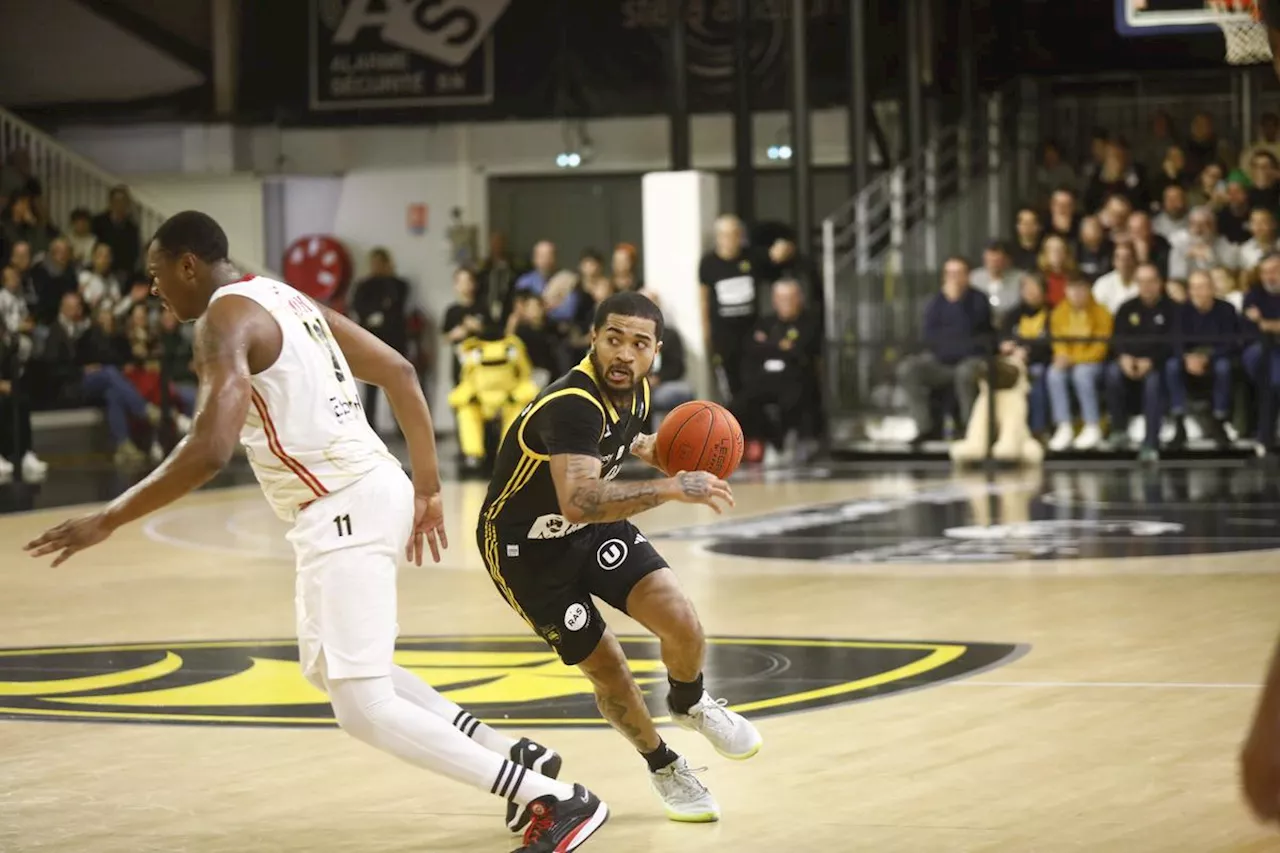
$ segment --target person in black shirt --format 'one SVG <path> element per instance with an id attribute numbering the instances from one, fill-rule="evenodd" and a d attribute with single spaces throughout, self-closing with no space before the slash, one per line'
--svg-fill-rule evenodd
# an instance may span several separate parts
<path id="1" fill-rule="evenodd" d="M 535 372 L 534 381 L 539 388 L 545 387 L 551 377 L 558 372 L 557 348 L 559 343 L 547 325 L 545 307 L 539 295 L 525 291 L 516 294 L 513 315 L 516 321 L 512 332 L 524 343 L 527 354 Z"/>
<path id="2" fill-rule="evenodd" d="M 1275 212 L 1280 211 L 1280 164 L 1274 154 L 1267 150 L 1256 150 L 1250 158 L 1250 175 L 1252 186 L 1249 191 L 1249 203 L 1252 208 L 1262 207 Z"/>
<path id="3" fill-rule="evenodd" d="M 56 316 L 63 296 L 68 293 L 77 293 L 79 289 L 78 277 L 72 262 L 70 243 L 64 238 L 59 237 L 53 240 L 45 257 L 32 271 L 32 279 L 37 295 L 37 306 L 34 315 L 37 323 L 45 325 L 52 323 Z"/>
<path id="4" fill-rule="evenodd" d="M 361 326 L 402 355 L 407 351 L 408 324 L 407 307 L 410 288 L 408 282 L 397 276 L 390 254 L 385 248 L 377 247 L 369 253 L 370 275 L 356 285 L 351 304 L 352 311 Z M 367 383 L 364 390 L 364 406 L 368 423 L 376 428 L 376 408 L 382 389 Z"/>
<path id="5" fill-rule="evenodd" d="M 1015 223 L 1015 240 L 1011 255 L 1014 267 L 1026 271 L 1038 270 L 1038 259 L 1043 239 L 1043 229 L 1039 213 L 1032 207 L 1022 207 L 1017 211 Z"/>
<path id="6" fill-rule="evenodd" d="M 669 323 L 664 323 L 660 349 L 655 355 L 652 371 L 648 377 L 651 390 L 652 423 L 655 431 L 667 413 L 679 405 L 694 400 L 695 395 L 691 386 L 686 380 L 687 369 L 685 347 L 679 331 Z M 639 291 L 652 301 L 661 310 L 661 300 L 657 293 L 650 288 Z"/>
<path id="7" fill-rule="evenodd" d="M 703 332 L 709 344 L 708 351 L 721 374 L 725 398 L 732 399 L 742 389 L 741 362 L 744 345 L 758 315 L 757 277 L 761 271 L 761 261 L 753 258 L 745 246 L 743 225 L 737 217 L 729 215 L 718 218 L 715 224 L 715 249 L 703 256 L 699 266 L 699 279 L 702 289 L 704 328 Z"/>
<path id="8" fill-rule="evenodd" d="M 442 331 L 452 348 L 469 337 L 481 335 L 489 327 L 493 325 L 489 318 L 486 306 L 479 304 L 477 297 L 478 288 L 475 275 L 468 268 L 459 268 L 454 272 L 453 281 L 457 301 L 448 306 L 445 312 L 442 324 Z M 452 377 L 454 386 L 460 381 L 461 367 L 455 350 L 452 356 Z"/>
<path id="9" fill-rule="evenodd" d="M 1105 387 L 1110 419 L 1110 442 L 1112 447 L 1121 448 L 1126 444 L 1131 392 L 1141 388 L 1143 414 L 1147 424 L 1141 455 L 1144 462 L 1158 459 L 1159 436 L 1164 414 L 1165 398 L 1164 375 L 1166 362 L 1172 353 L 1171 345 L 1179 308 L 1165 293 L 1164 282 L 1154 264 L 1144 263 L 1139 266 L 1136 273 L 1138 296 L 1122 304 L 1116 313 L 1112 338 L 1112 353 L 1115 359 L 1106 366 Z"/>
<path id="10" fill-rule="evenodd" d="M 794 280 L 784 279 L 775 283 L 772 290 L 773 313 L 758 320 L 745 348 L 743 359 L 744 390 L 733 402 L 732 411 L 739 420 L 749 444 L 765 443 L 781 451 L 788 435 L 794 430 L 799 439 L 810 440 L 817 438 L 819 394 L 817 364 L 821 351 L 820 328 L 814 315 L 803 307 L 803 287 Z M 749 454 L 756 459 L 758 450 Z"/>
<path id="11" fill-rule="evenodd" d="M 122 185 L 110 189 L 107 210 L 95 216 L 92 224 L 94 233 L 98 240 L 111 246 L 114 264 L 112 270 L 122 280 L 139 270 L 141 238 L 139 226 L 132 216 L 132 200 L 127 188 Z"/>
<path id="12" fill-rule="evenodd" d="M 657 468 L 654 437 L 640 433 L 649 408 L 648 374 L 662 337 L 663 320 L 659 308 L 639 293 L 623 292 L 606 299 L 597 309 L 592 350 L 583 362 L 549 386 L 512 423 L 503 440 L 477 528 L 477 543 L 493 581 L 505 599 L 569 666 L 579 666 L 595 688 L 598 705 L 605 717 L 643 755 L 654 787 L 670 813 L 684 820 L 716 820 L 720 809 L 684 760 L 669 748 L 658 733 L 622 649 L 596 605 L 596 597 L 635 619 L 658 635 L 671 689 L 666 702 L 676 724 L 705 734 L 720 754 L 743 760 L 757 753 L 762 741 L 752 724 L 711 697 L 703 687 L 704 635 L 695 612 L 665 560 L 629 518 L 671 500 L 717 506 L 733 501 L 729 485 L 706 472 L 683 472 L 663 479 L 613 482 L 628 451 Z"/>

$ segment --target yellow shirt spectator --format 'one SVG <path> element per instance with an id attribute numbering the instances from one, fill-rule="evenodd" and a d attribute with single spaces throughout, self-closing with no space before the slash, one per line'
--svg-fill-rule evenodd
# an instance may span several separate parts
<path id="1" fill-rule="evenodd" d="M 1063 338 L 1079 337 L 1110 338 L 1113 330 L 1113 319 L 1111 314 L 1095 301 L 1088 289 L 1078 288 L 1079 298 L 1083 303 L 1078 305 L 1070 298 L 1065 299 L 1054 308 L 1050 318 L 1050 333 L 1054 339 L 1053 350 L 1055 358 L 1064 357 L 1072 364 L 1091 363 L 1100 363 L 1106 360 L 1109 344 L 1107 340 L 1096 342 L 1080 342 L 1062 341 Z"/>

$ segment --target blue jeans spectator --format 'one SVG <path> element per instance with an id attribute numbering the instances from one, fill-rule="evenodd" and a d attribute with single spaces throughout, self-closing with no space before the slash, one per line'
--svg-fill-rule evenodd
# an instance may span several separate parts
<path id="1" fill-rule="evenodd" d="M 1197 380 L 1208 377 L 1212 383 L 1212 398 L 1213 417 L 1220 420 L 1228 419 L 1231 411 L 1232 373 L 1232 364 L 1230 359 L 1224 356 L 1210 357 L 1208 368 L 1204 377 L 1191 377 Z M 1171 413 L 1177 416 L 1185 415 L 1187 408 L 1187 387 L 1189 374 L 1182 358 L 1174 357 L 1167 361 L 1165 367 L 1165 381 L 1168 389 Z"/>
<path id="2" fill-rule="evenodd" d="M 1048 428 L 1049 414 L 1049 401 L 1046 376 L 1049 365 L 1041 363 L 1037 363 L 1028 365 L 1028 379 L 1030 386 L 1028 397 L 1029 417 L 1029 426 L 1033 434 L 1043 433 Z"/>
<path id="3" fill-rule="evenodd" d="M 1048 369 L 1046 381 L 1054 425 L 1072 422 L 1072 415 L 1068 385 L 1069 381 L 1079 403 L 1082 419 L 1086 425 L 1098 425 L 1100 417 L 1098 385 L 1104 364 L 1099 363 L 1080 363 L 1064 369 L 1052 366 Z"/>
<path id="4" fill-rule="evenodd" d="M 1129 395 L 1133 387 L 1140 386 L 1142 391 L 1142 410 L 1146 424 L 1146 429 L 1143 446 L 1155 449 L 1159 447 L 1159 436 L 1164 413 L 1163 367 L 1157 362 L 1141 380 L 1131 381 L 1123 372 L 1117 360 L 1106 364 L 1105 375 L 1106 394 L 1111 423 L 1112 436 L 1123 435 L 1127 427 L 1130 412 Z"/>
<path id="5" fill-rule="evenodd" d="M 83 375 L 81 388 L 89 402 L 103 404 L 109 431 L 114 445 L 118 448 L 130 439 L 129 418 L 146 419 L 148 415 L 147 401 L 115 365 L 104 365 L 95 370 L 87 370 Z"/>
<path id="6" fill-rule="evenodd" d="M 1260 342 L 1249 345 L 1243 352 L 1242 359 L 1244 370 L 1256 389 L 1258 402 L 1258 425 L 1257 440 L 1268 448 L 1274 444 L 1276 397 L 1280 392 L 1280 347 L 1271 347 L 1269 360 L 1264 358 L 1264 344 Z M 1269 388 L 1262 388 L 1264 379 L 1269 379 Z"/>

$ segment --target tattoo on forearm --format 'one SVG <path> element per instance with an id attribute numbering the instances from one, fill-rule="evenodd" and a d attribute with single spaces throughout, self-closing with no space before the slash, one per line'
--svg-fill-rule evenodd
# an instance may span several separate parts
<path id="1" fill-rule="evenodd" d="M 711 493 L 711 481 L 706 477 L 694 472 L 686 472 L 678 475 L 677 482 L 683 493 L 686 497 L 703 498 L 708 497 Z"/>
<path id="2" fill-rule="evenodd" d="M 567 476 L 571 479 L 586 480 L 578 486 L 570 500 L 571 505 L 579 511 L 584 521 L 593 523 L 622 520 L 662 504 L 662 498 L 656 485 L 651 482 L 619 483 L 607 482 L 597 479 L 599 474 L 599 463 L 587 458 L 570 460 L 566 469 Z"/>

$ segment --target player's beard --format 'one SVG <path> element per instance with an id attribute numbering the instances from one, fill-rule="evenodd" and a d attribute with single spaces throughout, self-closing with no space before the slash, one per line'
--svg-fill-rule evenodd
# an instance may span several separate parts
<path id="1" fill-rule="evenodd" d="M 616 385 L 610 380 L 608 372 L 610 365 L 603 364 L 596 349 L 592 348 L 590 352 L 590 357 L 594 372 L 599 379 L 599 386 L 614 403 L 621 402 L 625 405 L 629 405 L 638 380 L 633 368 L 618 364 L 617 368 L 628 371 L 631 380 L 625 387 Z"/>

